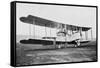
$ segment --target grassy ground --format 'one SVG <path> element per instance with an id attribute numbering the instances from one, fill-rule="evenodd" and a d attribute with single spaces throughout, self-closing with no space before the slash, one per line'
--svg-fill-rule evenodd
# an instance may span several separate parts
<path id="1" fill-rule="evenodd" d="M 93 40 L 93 42 L 85 43 L 87 44 L 82 44 L 82 46 L 80 47 L 74 48 L 74 47 L 59 49 L 54 49 L 53 45 L 49 46 L 35 45 L 25 44 L 21 44 L 17 43 L 17 50 L 16 48 L 17 52 L 17 59 L 16 57 L 17 61 L 17 66 L 24 65 L 28 65 L 39 64 L 54 63 L 70 62 L 74 62 L 89 61 L 95 61 L 96 59 L 96 44 Z M 50 49 L 45 49 L 48 48 Z"/>

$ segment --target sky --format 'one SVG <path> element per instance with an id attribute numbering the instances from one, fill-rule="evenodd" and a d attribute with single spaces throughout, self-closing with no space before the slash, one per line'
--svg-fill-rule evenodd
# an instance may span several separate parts
<path id="1" fill-rule="evenodd" d="M 51 5 L 37 4 L 33 4 L 21 3 L 17 3 L 17 11 L 16 9 L 17 13 L 16 18 L 17 18 L 16 20 L 17 24 L 16 22 L 17 26 L 17 35 L 34 35 L 34 26 L 35 28 L 35 35 L 40 36 L 45 36 L 45 27 L 31 25 L 26 23 L 21 22 L 19 19 L 19 18 L 24 16 L 25 17 L 29 16 L 27 15 L 32 15 L 37 16 L 42 18 L 51 20 L 53 21 L 62 23 L 67 24 L 79 26 L 88 27 L 92 27 L 93 38 L 97 37 L 96 36 L 96 8 L 90 7 L 83 7 L 67 6 Z M 52 31 L 51 34 L 53 36 L 57 35 L 56 34 L 55 29 L 46 28 L 48 34 L 46 35 L 50 36 L 50 30 Z M 90 38 L 90 34 L 91 34 L 89 30 L 88 35 Z M 31 32 L 30 34 L 30 30 L 31 28 Z"/>

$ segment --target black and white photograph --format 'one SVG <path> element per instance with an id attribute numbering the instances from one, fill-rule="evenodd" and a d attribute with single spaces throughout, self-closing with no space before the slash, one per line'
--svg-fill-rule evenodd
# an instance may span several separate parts
<path id="1" fill-rule="evenodd" d="M 35 3 L 26 3 L 16 2 L 16 18 L 15 22 L 16 26 L 16 39 L 15 44 L 16 58 L 16 66 L 22 66 L 37 65 L 52 64 L 69 63 L 92 62 L 96 62 L 97 60 L 97 22 L 96 20 L 97 8 L 96 6 L 92 6 L 70 5 L 55 4 Z"/>

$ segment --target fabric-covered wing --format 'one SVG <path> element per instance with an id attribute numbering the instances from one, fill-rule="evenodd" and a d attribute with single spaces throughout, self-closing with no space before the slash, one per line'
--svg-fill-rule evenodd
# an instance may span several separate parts
<path id="1" fill-rule="evenodd" d="M 26 16 L 28 17 L 21 17 L 20 20 L 25 23 L 37 25 L 42 26 L 53 28 L 58 28 L 59 29 L 66 28 L 68 30 L 77 31 L 75 30 L 80 30 L 81 29 L 83 31 L 88 31 L 88 30 L 92 28 L 90 27 L 83 27 L 77 26 L 66 24 L 64 24 L 56 22 L 42 18 L 36 16 L 30 15 Z M 66 27 L 65 28 L 65 26 L 66 26 Z"/>

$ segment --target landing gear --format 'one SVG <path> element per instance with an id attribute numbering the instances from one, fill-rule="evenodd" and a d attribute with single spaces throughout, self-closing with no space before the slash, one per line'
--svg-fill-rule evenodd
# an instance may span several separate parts
<path id="1" fill-rule="evenodd" d="M 75 47 L 81 46 L 80 45 L 80 40 L 76 40 L 75 43 L 76 41 Z"/>
<path id="2" fill-rule="evenodd" d="M 61 45 L 58 45 L 59 50 L 61 47 Z"/>
<path id="3" fill-rule="evenodd" d="M 57 45 L 57 47 L 58 49 L 65 48 L 65 45 L 64 44 L 61 44 Z"/>

